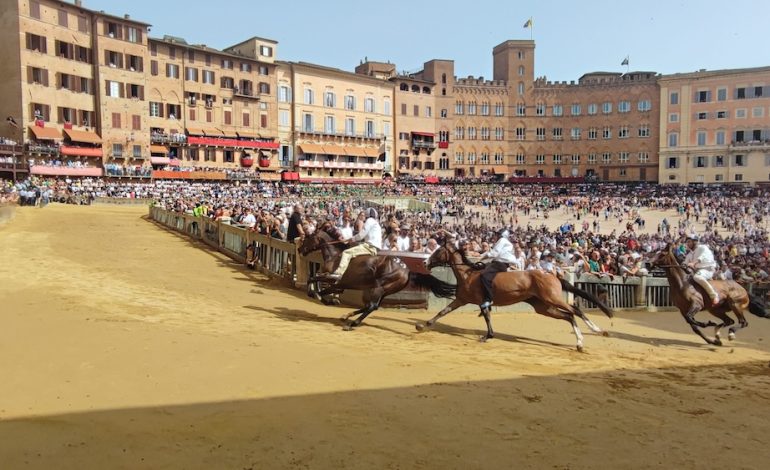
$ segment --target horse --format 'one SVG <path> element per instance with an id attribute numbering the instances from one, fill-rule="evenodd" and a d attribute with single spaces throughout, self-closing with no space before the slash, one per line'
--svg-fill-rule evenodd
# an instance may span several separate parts
<path id="1" fill-rule="evenodd" d="M 342 317 L 342 322 L 346 322 L 351 318 L 359 314 L 358 318 L 346 324 L 343 329 L 349 331 L 361 324 L 366 317 L 379 308 L 384 298 L 402 290 L 411 284 L 429 289 L 438 297 L 451 297 L 455 294 L 456 286 L 442 281 L 429 274 L 411 272 L 404 262 L 397 257 L 381 255 L 363 255 L 352 258 L 343 276 L 334 284 L 319 291 L 318 283 L 328 281 L 323 274 L 311 277 L 308 281 L 308 295 L 319 298 L 348 289 L 363 290 L 364 306 Z M 337 240 L 334 227 L 324 225 L 311 235 L 305 236 L 298 250 L 301 255 L 305 256 L 317 250 L 321 251 L 324 262 L 323 271 L 327 273 L 332 272 L 339 263 L 339 256 L 347 245 Z M 316 293 L 311 292 L 313 283 L 316 287 Z"/>
<path id="2" fill-rule="evenodd" d="M 734 340 L 737 330 L 747 327 L 748 323 L 744 315 L 745 310 L 764 318 L 770 318 L 770 316 L 758 298 L 752 296 L 740 285 L 736 282 L 731 280 L 715 280 L 709 281 L 718 293 L 720 302 L 714 307 L 702 287 L 692 282 L 688 274 L 689 268 L 680 264 L 673 250 L 673 246 L 669 243 L 665 248 L 657 253 L 649 262 L 652 266 L 656 266 L 664 269 L 669 283 L 670 301 L 675 305 L 694 332 L 702 338 L 706 343 L 718 346 L 722 345 L 720 334 L 722 328 L 729 327 L 728 334 L 728 340 Z M 695 314 L 705 309 L 723 322 L 719 324 L 709 321 L 705 323 L 695 320 Z M 714 326 L 714 339 L 709 338 L 699 329 Z M 738 320 L 738 325 L 734 327 L 735 321 L 726 313 L 732 311 Z"/>
<path id="3" fill-rule="evenodd" d="M 572 327 L 577 340 L 577 350 L 583 352 L 583 336 L 575 320 L 575 316 L 580 317 L 592 331 L 606 336 L 606 334 L 589 319 L 577 305 L 569 305 L 563 298 L 563 289 L 594 303 L 609 317 L 613 316 L 612 310 L 597 297 L 576 287 L 552 274 L 534 271 L 523 271 L 501 272 L 494 278 L 493 287 L 495 305 L 502 306 L 523 302 L 530 304 L 539 314 L 567 321 Z M 419 323 L 415 326 L 419 332 L 433 326 L 438 320 L 455 309 L 467 304 L 478 304 L 482 302 L 481 272 L 467 258 L 463 251 L 455 247 L 453 243 L 447 242 L 434 252 L 427 261 L 428 269 L 446 264 L 451 267 L 458 282 L 456 299 L 424 324 Z M 481 314 L 486 322 L 487 332 L 480 340 L 484 342 L 494 337 L 489 309 L 482 309 Z"/>

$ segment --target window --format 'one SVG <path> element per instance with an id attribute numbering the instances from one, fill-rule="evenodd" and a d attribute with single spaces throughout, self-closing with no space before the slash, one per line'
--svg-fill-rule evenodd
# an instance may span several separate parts
<path id="1" fill-rule="evenodd" d="M 112 51 L 105 51 L 105 61 L 107 66 L 114 68 L 123 68 L 123 55 L 120 53 Z M 67 44 L 65 43 L 59 43 L 62 44 Z"/>
<path id="2" fill-rule="evenodd" d="M 602 162 L 606 164 L 611 162 L 611 153 L 606 152 L 602 154 Z"/>
<path id="3" fill-rule="evenodd" d="M 75 123 L 76 115 L 76 111 L 71 108 L 58 107 L 59 123 Z"/>
<path id="4" fill-rule="evenodd" d="M 743 175 L 741 174 L 735 174 L 735 181 L 743 181 Z"/>
<path id="5" fill-rule="evenodd" d="M 728 111 L 717 111 L 716 115 L 717 119 L 726 119 L 728 115 L 727 112 Z"/>
<path id="6" fill-rule="evenodd" d="M 456 127 L 455 132 L 455 139 L 458 140 L 463 140 L 464 138 L 464 127 Z"/>
<path id="7" fill-rule="evenodd" d="M 745 155 L 740 155 L 740 154 L 734 156 L 734 166 L 743 167 L 741 166 L 746 166 L 746 160 Z"/>
<path id="8" fill-rule="evenodd" d="M 448 170 L 449 168 L 449 159 L 444 157 L 443 157 L 439 159 L 439 169 L 442 170 Z"/>
<path id="9" fill-rule="evenodd" d="M 375 136 L 375 128 L 374 121 L 372 120 L 366 120 L 365 123 L 365 137 L 370 138 L 374 138 Z"/>
<path id="10" fill-rule="evenodd" d="M 588 105 L 588 110 L 587 108 L 588 115 L 596 115 L 598 112 L 598 105 L 594 103 Z"/>
<path id="11" fill-rule="evenodd" d="M 137 115 L 132 115 L 132 130 L 141 130 L 141 116 Z"/>
<path id="12" fill-rule="evenodd" d="M 149 105 L 150 116 L 153 117 L 163 117 L 162 107 L 162 103 L 156 102 L 150 102 Z"/>
<path id="13" fill-rule="evenodd" d="M 612 102 L 604 102 L 602 105 L 602 110 L 603 114 L 609 114 L 612 112 L 612 108 L 613 108 Z"/>
<path id="14" fill-rule="evenodd" d="M 121 128 L 121 114 L 119 113 L 112 113 L 111 117 L 112 127 L 112 128 L 119 129 Z"/>
<path id="15" fill-rule="evenodd" d="M 694 162 L 695 169 L 696 168 L 705 168 L 708 166 L 707 163 L 707 157 L 703 156 L 696 156 Z"/>
<path id="16" fill-rule="evenodd" d="M 504 140 L 504 129 L 501 127 L 496 127 L 495 130 L 495 140 L 501 141 Z"/>
<path id="17" fill-rule="evenodd" d="M 419 105 L 414 105 L 413 108 L 413 116 L 418 117 L 419 117 Z"/>
<path id="18" fill-rule="evenodd" d="M 545 104 L 541 103 L 537 103 L 536 106 L 536 115 L 539 116 L 545 116 L 546 112 L 546 108 Z"/>
<path id="19" fill-rule="evenodd" d="M 735 95 L 736 99 L 745 99 L 746 97 L 746 88 L 740 87 L 735 89 Z"/>
<path id="20" fill-rule="evenodd" d="M 304 104 L 306 104 L 310 105 L 314 104 L 314 95 L 313 90 L 309 88 L 305 88 L 304 91 Z"/>
<path id="21" fill-rule="evenodd" d="M 221 62 L 221 66 L 223 69 L 227 69 L 232 70 L 234 66 L 234 64 L 232 60 L 226 59 L 222 59 Z"/>
<path id="22" fill-rule="evenodd" d="M 126 40 L 133 43 L 137 43 L 141 41 L 141 33 L 137 28 L 131 27 L 127 27 L 126 30 Z"/>
<path id="23" fill-rule="evenodd" d="M 716 143 L 716 145 L 724 145 L 725 143 L 725 132 L 723 131 L 716 131 L 715 137 Z"/>
<path id="24" fill-rule="evenodd" d="M 281 102 L 286 103 L 291 101 L 291 89 L 287 86 L 283 85 L 278 87 L 278 101 Z"/>
<path id="25" fill-rule="evenodd" d="M 462 152 L 456 152 L 455 155 L 455 164 L 463 164 L 464 160 L 464 153 Z"/>
<path id="26" fill-rule="evenodd" d="M 524 76 L 525 73 L 525 69 L 523 65 L 520 65 L 518 68 L 518 75 L 520 76 Z"/>
<path id="27" fill-rule="evenodd" d="M 179 66 L 174 64 L 167 64 L 166 67 L 166 74 L 168 78 L 173 78 L 178 79 L 179 77 Z"/>
<path id="28" fill-rule="evenodd" d="M 324 93 L 324 105 L 327 107 L 335 107 L 336 105 L 336 96 L 333 92 L 329 91 L 328 91 Z"/>
<path id="29" fill-rule="evenodd" d="M 563 135 L 562 134 L 562 128 L 553 128 L 552 131 L 553 140 L 562 140 Z"/>
<path id="30" fill-rule="evenodd" d="M 618 157 L 619 164 L 620 163 L 628 163 L 629 161 L 629 152 L 619 152 Z"/>
<path id="31" fill-rule="evenodd" d="M 440 118 L 445 119 L 446 119 L 448 115 L 447 110 L 448 109 L 441 109 L 440 114 Z"/>
<path id="32" fill-rule="evenodd" d="M 32 0 L 29 4 L 29 14 L 32 18 L 39 19 L 41 18 L 40 9 L 40 5 L 39 1 Z"/>
<path id="33" fill-rule="evenodd" d="M 141 158 L 142 156 L 142 146 L 140 145 L 133 145 L 133 150 L 132 154 L 134 158 Z"/>
<path id="34" fill-rule="evenodd" d="M 250 125 L 250 114 L 248 113 L 242 113 L 242 126 L 247 127 L 251 126 Z"/>
<path id="35" fill-rule="evenodd" d="M 263 46 L 265 45 L 261 46 L 260 47 L 260 55 L 267 57 L 272 57 L 273 53 L 273 48 L 269 46 Z"/>
<path id="36" fill-rule="evenodd" d="M 580 155 L 578 154 L 574 154 L 571 156 L 571 160 L 572 164 L 580 164 Z"/>
<path id="37" fill-rule="evenodd" d="M 202 73 L 202 82 L 205 84 L 215 84 L 215 74 L 213 71 L 205 70 Z"/>
<path id="38" fill-rule="evenodd" d="M 463 115 L 464 113 L 464 103 L 461 101 L 457 101 L 455 107 L 455 114 L 458 115 Z"/>
<path id="39" fill-rule="evenodd" d="M 526 105 L 521 103 L 519 103 L 518 105 L 517 103 L 517 108 L 516 115 L 519 116 L 525 116 L 526 114 Z"/>
<path id="40" fill-rule="evenodd" d="M 536 155 L 536 162 L 534 163 L 541 165 L 545 164 L 545 155 Z"/>
<path id="41" fill-rule="evenodd" d="M 232 111 L 228 110 L 224 110 L 223 113 L 223 118 L 224 124 L 228 125 L 232 125 Z"/>
<path id="42" fill-rule="evenodd" d="M 631 105 L 630 101 L 625 100 L 618 102 L 618 112 L 621 113 L 625 113 L 630 112 L 631 106 Z"/>
<path id="43" fill-rule="evenodd" d="M 638 137 L 650 137 L 650 129 L 649 125 L 643 124 L 638 129 Z"/>
<path id="44" fill-rule="evenodd" d="M 581 115 L 581 105 L 579 104 L 573 104 L 571 107 L 571 115 L 573 116 L 577 116 Z"/>
<path id="45" fill-rule="evenodd" d="M 711 102 L 710 101 L 710 91 L 701 90 L 701 91 L 696 92 L 696 102 L 701 103 Z"/>
<path id="46" fill-rule="evenodd" d="M 305 113 L 304 115 L 303 113 L 303 126 L 302 130 L 305 132 L 313 132 L 314 129 L 313 124 L 313 115 L 309 113 Z"/>
<path id="47" fill-rule="evenodd" d="M 122 87 L 119 82 L 111 81 L 106 81 L 106 86 L 107 96 L 112 97 L 121 97 Z"/>
<path id="48" fill-rule="evenodd" d="M 555 116 L 562 116 L 563 114 L 563 109 L 562 105 L 560 105 L 556 104 L 558 105 L 553 105 L 552 110 L 552 115 Z"/>
<path id="49" fill-rule="evenodd" d="M 335 120 L 334 116 L 326 116 L 324 122 L 324 132 L 327 134 L 334 134 L 336 130 L 335 121 Z"/>
<path id="50" fill-rule="evenodd" d="M 669 116 L 669 122 L 673 122 L 672 123 L 680 121 L 679 120 L 679 114 L 677 113 L 670 113 Z"/>
<path id="51" fill-rule="evenodd" d="M 190 67 L 186 67 L 185 70 L 185 79 L 188 81 L 193 81 L 197 82 L 198 80 L 198 69 L 196 68 Z"/>
<path id="52" fill-rule="evenodd" d="M 652 109 L 651 100 L 640 100 L 638 103 L 638 111 L 641 112 L 646 112 L 651 110 Z"/>
<path id="53" fill-rule="evenodd" d="M 259 66 L 258 67 L 258 71 L 259 75 L 261 75 L 265 76 L 269 75 L 269 70 L 267 66 L 261 65 Z"/>
<path id="54" fill-rule="evenodd" d="M 735 113 L 735 117 L 738 119 L 742 119 L 746 118 L 746 109 L 736 109 Z"/>
<path id="55" fill-rule="evenodd" d="M 724 179 L 722 174 L 719 174 L 715 175 L 715 181 L 720 182 L 718 181 L 723 181 Z"/>
<path id="56" fill-rule="evenodd" d="M 718 88 L 717 91 L 717 101 L 726 101 L 727 97 L 727 89 L 725 88 Z"/>
<path id="57" fill-rule="evenodd" d="M 553 164 L 561 164 L 562 162 L 562 156 L 558 154 L 554 154 L 552 158 Z"/>
<path id="58" fill-rule="evenodd" d="M 756 107 L 752 108 L 752 117 L 756 118 L 760 118 L 764 116 L 764 108 L 762 107 Z"/>
<path id="59" fill-rule="evenodd" d="M 516 140 L 525 140 L 526 133 L 526 129 L 522 127 L 517 127 L 516 130 Z M 483 130 L 485 128 L 482 128 L 482 132 Z"/>
<path id="60" fill-rule="evenodd" d="M 346 118 L 345 123 L 345 134 L 349 136 L 351 136 L 355 135 L 355 119 L 353 118 Z"/>
<path id="61" fill-rule="evenodd" d="M 611 139 L 612 137 L 612 131 L 610 127 L 605 127 L 604 126 L 602 136 L 603 134 L 603 139 Z"/>
<path id="62" fill-rule="evenodd" d="M 48 71 L 49 70 L 35 67 L 27 67 L 28 79 L 28 83 L 41 84 L 39 85 L 48 86 Z M 60 87 L 70 89 L 69 82 L 69 75 L 64 74 L 60 74 Z"/>
<path id="63" fill-rule="evenodd" d="M 696 133 L 697 145 L 700 146 L 705 146 L 706 144 L 706 132 L 704 131 L 700 131 Z"/>
<path id="64" fill-rule="evenodd" d="M 581 136 L 581 128 L 576 128 L 576 127 L 571 129 L 571 139 L 574 140 L 580 140 Z"/>
<path id="65" fill-rule="evenodd" d="M 123 145 L 121 144 L 113 143 L 112 148 L 112 156 L 116 158 L 122 158 L 123 156 Z"/>
<path id="66" fill-rule="evenodd" d="M 375 111 L 375 102 L 374 98 L 370 97 L 366 97 L 368 98 L 365 98 L 364 106 L 364 110 L 365 112 L 374 113 Z"/>
<path id="67" fill-rule="evenodd" d="M 677 92 L 671 92 L 670 95 L 670 105 L 678 105 L 679 103 L 679 93 Z"/>
<path id="68" fill-rule="evenodd" d="M 143 93 L 143 87 L 139 85 L 133 84 L 128 84 L 127 86 L 127 90 L 128 96 L 129 98 L 140 99 L 140 100 L 144 98 Z"/>
<path id="69" fill-rule="evenodd" d="M 475 115 L 477 114 L 477 110 L 476 103 L 475 101 L 472 101 L 468 103 L 467 110 L 468 115 Z"/>
<path id="70" fill-rule="evenodd" d="M 58 10 L 58 25 L 66 28 L 68 27 L 68 16 L 66 10 Z"/>
<path id="71" fill-rule="evenodd" d="M 763 87 L 761 86 L 755 86 L 754 89 L 754 97 L 758 98 L 763 96 Z"/>
<path id="72" fill-rule="evenodd" d="M 290 114 L 288 110 L 279 110 L 278 116 L 279 126 L 286 127 L 287 127 L 291 124 L 289 124 L 290 118 Z"/>
<path id="73" fill-rule="evenodd" d="M 495 106 L 495 116 L 503 116 L 504 114 L 504 105 L 501 103 L 496 103 Z"/>
<path id="74" fill-rule="evenodd" d="M 242 62 L 240 64 L 240 71 L 250 73 L 252 70 L 252 68 L 250 63 Z"/>
<path id="75" fill-rule="evenodd" d="M 401 103 L 401 107 L 400 111 L 401 115 L 404 115 L 404 117 L 407 113 L 407 104 L 405 103 Z"/>
<path id="76" fill-rule="evenodd" d="M 383 100 L 383 114 L 388 115 L 392 114 L 391 113 L 391 104 L 390 100 L 386 98 L 386 99 Z M 431 108 L 427 107 L 427 117 L 432 117 L 430 116 Z"/>
<path id="77" fill-rule="evenodd" d="M 36 52 L 47 53 L 47 40 L 45 37 L 29 33 L 26 33 L 26 48 Z"/>
<path id="78" fill-rule="evenodd" d="M 593 153 L 592 153 L 588 155 L 587 162 L 589 164 L 596 164 L 597 160 L 597 155 Z"/>
<path id="79" fill-rule="evenodd" d="M 621 139 L 630 137 L 629 136 L 629 130 L 627 126 L 621 126 L 618 131 L 618 138 L 622 138 Z"/>
<path id="80" fill-rule="evenodd" d="M 482 102 L 481 107 L 481 115 L 484 116 L 488 116 L 490 112 L 490 107 L 488 102 Z"/>
<path id="81" fill-rule="evenodd" d="M 698 112 L 700 113 L 696 113 L 696 116 L 697 120 L 704 120 L 708 119 L 708 113 L 706 112 Z"/>
<path id="82" fill-rule="evenodd" d="M 598 129 L 593 127 L 588 129 L 588 139 L 591 140 L 596 140 L 598 136 Z"/>
<path id="83" fill-rule="evenodd" d="M 638 155 L 638 159 L 639 163 L 647 163 L 649 160 L 649 154 L 646 152 L 639 152 Z"/>
<path id="84" fill-rule="evenodd" d="M 668 137 L 668 146 L 671 147 L 677 147 L 678 145 L 678 133 L 670 133 Z"/>
<path id="85" fill-rule="evenodd" d="M 351 95 L 346 95 L 344 98 L 344 108 L 347 110 L 355 110 L 356 104 L 355 96 Z"/>
<path id="86" fill-rule="evenodd" d="M 525 91 L 525 84 L 522 82 L 521 81 L 518 85 L 518 94 L 520 95 L 524 95 Z"/>
<path id="87" fill-rule="evenodd" d="M 525 155 L 521 154 L 517 154 L 515 157 L 515 161 L 517 165 L 522 165 L 526 164 L 526 160 Z"/>
<path id="88" fill-rule="evenodd" d="M 627 174 L 627 169 L 625 168 L 620 168 L 618 171 L 618 175 L 622 177 L 625 177 Z"/>
<path id="89" fill-rule="evenodd" d="M 476 128 L 474 127 L 468 127 L 468 139 L 471 140 L 475 140 L 476 138 Z"/>
<path id="90" fill-rule="evenodd" d="M 116 23 L 107 22 L 105 26 L 106 30 L 106 35 L 111 38 L 122 39 L 122 26 Z"/>
<path id="91" fill-rule="evenodd" d="M 537 129 L 536 127 L 536 139 L 540 141 L 545 140 L 546 138 L 546 128 L 542 127 L 538 127 Z"/>

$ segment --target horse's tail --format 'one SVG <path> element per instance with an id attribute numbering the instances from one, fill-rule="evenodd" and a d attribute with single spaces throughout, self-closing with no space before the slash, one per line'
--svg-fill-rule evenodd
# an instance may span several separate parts
<path id="1" fill-rule="evenodd" d="M 435 296 L 442 298 L 452 297 L 456 295 L 457 286 L 452 284 L 447 283 L 437 278 L 430 274 L 426 274 L 414 272 L 410 272 L 409 277 L 410 282 L 411 282 L 417 286 L 429 288 Z"/>
<path id="2" fill-rule="evenodd" d="M 578 288 L 563 278 L 559 278 L 563 290 L 573 294 L 597 305 L 599 309 L 609 317 L 612 318 L 614 314 L 613 310 L 594 294 Z"/>
<path id="3" fill-rule="evenodd" d="M 749 295 L 749 312 L 759 317 L 764 318 L 770 318 L 770 312 L 768 312 L 764 303 L 760 297 L 753 295 Z"/>

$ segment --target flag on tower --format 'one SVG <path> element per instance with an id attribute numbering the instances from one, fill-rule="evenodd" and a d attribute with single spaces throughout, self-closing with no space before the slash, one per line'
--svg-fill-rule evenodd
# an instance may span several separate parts
<path id="1" fill-rule="evenodd" d="M 533 25 L 533 21 L 531 17 L 524 23 L 523 28 L 531 28 Z"/>
<path id="2" fill-rule="evenodd" d="M 629 56 L 626 56 L 621 63 L 621 65 L 629 65 Z"/>

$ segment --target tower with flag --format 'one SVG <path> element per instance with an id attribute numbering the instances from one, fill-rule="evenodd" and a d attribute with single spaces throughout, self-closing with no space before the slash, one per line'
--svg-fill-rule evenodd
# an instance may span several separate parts
<path id="1" fill-rule="evenodd" d="M 532 39 L 533 33 L 533 18 L 531 17 L 524 23 L 523 28 L 531 30 L 530 31 L 530 39 Z"/>

